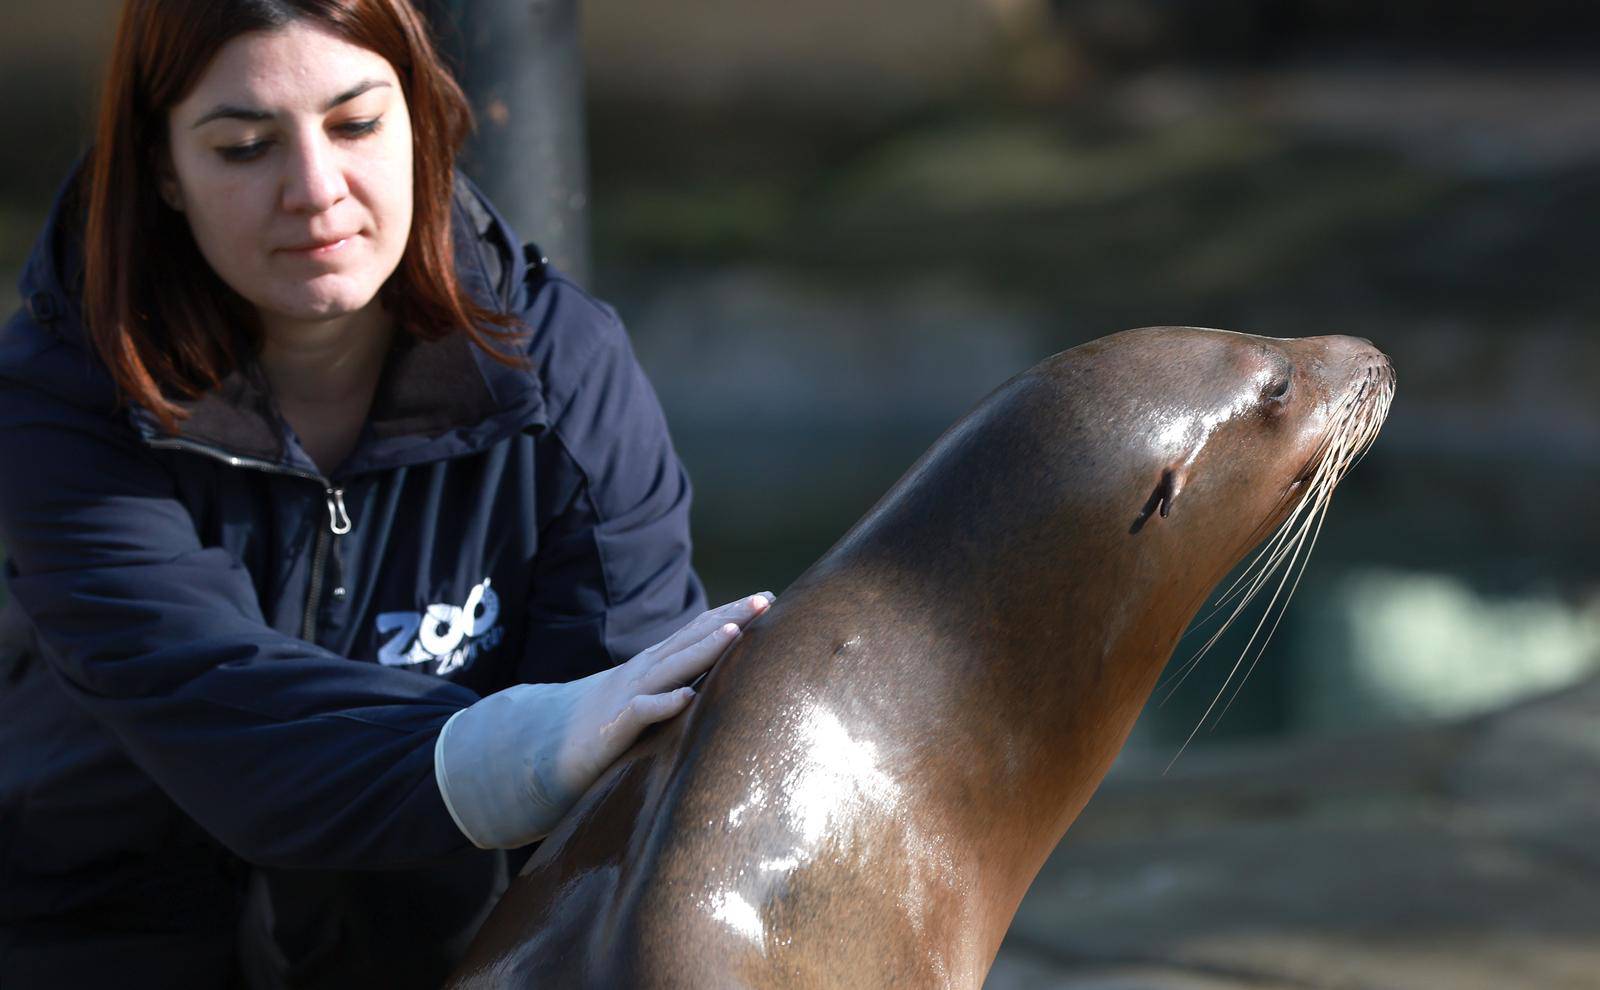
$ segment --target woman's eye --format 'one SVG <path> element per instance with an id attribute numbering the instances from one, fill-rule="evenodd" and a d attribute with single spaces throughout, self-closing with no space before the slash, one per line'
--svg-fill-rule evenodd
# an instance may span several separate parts
<path id="1" fill-rule="evenodd" d="M 272 144 L 271 140 L 262 139 L 216 149 L 218 154 L 227 163 L 246 163 L 261 157 Z M 379 130 L 382 122 L 381 116 L 369 119 L 342 123 L 334 126 L 332 130 L 338 137 L 346 139 L 358 139 L 374 133 Z"/>
<path id="2" fill-rule="evenodd" d="M 224 161 L 232 163 L 241 163 L 251 161 L 259 157 L 265 151 L 270 143 L 266 141 L 254 141 L 243 144 L 225 147 L 217 149 L 218 154 Z"/>
<path id="3" fill-rule="evenodd" d="M 348 138 L 358 138 L 374 133 L 380 128 L 382 117 L 376 117 L 367 120 L 344 123 L 336 126 L 335 131 L 342 136 Z"/>

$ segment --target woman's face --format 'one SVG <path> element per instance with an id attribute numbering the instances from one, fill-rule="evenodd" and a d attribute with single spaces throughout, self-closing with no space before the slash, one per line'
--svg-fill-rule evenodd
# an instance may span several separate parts
<path id="1" fill-rule="evenodd" d="M 338 318 L 374 305 L 375 295 L 397 266 L 408 240 L 413 209 L 412 144 L 409 115 L 395 70 L 384 58 L 303 21 L 282 28 L 237 36 L 219 51 L 194 88 L 168 115 L 170 168 L 160 181 L 163 199 L 186 216 L 201 253 L 223 281 L 258 309 L 265 327 Z"/>

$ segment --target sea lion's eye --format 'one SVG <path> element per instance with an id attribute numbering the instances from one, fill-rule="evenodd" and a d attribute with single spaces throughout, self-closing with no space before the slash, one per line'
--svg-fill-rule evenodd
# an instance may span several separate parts
<path id="1" fill-rule="evenodd" d="M 1292 369 L 1286 369 L 1275 374 L 1264 383 L 1261 393 L 1261 409 L 1264 414 L 1275 417 L 1287 411 L 1289 397 L 1292 385 Z"/>

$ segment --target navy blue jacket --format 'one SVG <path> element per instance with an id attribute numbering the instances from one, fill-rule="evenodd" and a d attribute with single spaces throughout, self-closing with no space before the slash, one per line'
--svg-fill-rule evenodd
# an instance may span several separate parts
<path id="1" fill-rule="evenodd" d="M 0 531 L 9 590 L 0 636 L 0 925 L 61 916 L 154 918 L 211 912 L 236 894 L 237 863 L 324 869 L 400 868 L 430 863 L 468 846 L 436 791 L 432 755 L 437 732 L 452 712 L 512 683 L 568 680 L 616 663 L 669 634 L 705 605 L 689 560 L 687 480 L 669 441 L 661 411 L 614 313 L 523 248 L 470 183 L 458 181 L 455 216 L 458 274 L 477 299 L 522 316 L 526 370 L 494 362 L 461 336 L 395 345 L 358 447 L 332 477 L 322 477 L 276 412 L 257 370 L 246 366 L 193 404 L 178 436 L 165 437 L 139 409 L 117 408 L 111 381 L 88 345 L 80 314 L 81 258 L 70 195 L 62 197 L 21 278 L 25 307 L 0 332 Z"/>

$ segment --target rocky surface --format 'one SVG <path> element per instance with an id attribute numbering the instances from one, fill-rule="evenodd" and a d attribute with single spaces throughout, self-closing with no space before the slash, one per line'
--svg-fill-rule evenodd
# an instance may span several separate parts
<path id="1" fill-rule="evenodd" d="M 1600 679 L 1465 722 L 1365 735 L 1186 753 L 1164 777 L 1161 764 L 1137 757 L 1121 763 L 1042 870 L 1024 901 L 986 985 L 991 990 L 1257 990 L 1265 988 L 1359 988 L 1363 990 L 1592 990 L 1600 986 Z"/>

